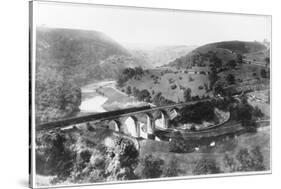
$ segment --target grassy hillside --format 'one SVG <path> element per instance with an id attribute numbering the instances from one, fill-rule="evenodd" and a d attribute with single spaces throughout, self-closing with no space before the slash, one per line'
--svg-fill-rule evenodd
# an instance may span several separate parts
<path id="1" fill-rule="evenodd" d="M 225 42 L 221 42 L 208 44 L 197 48 L 191 52 L 181 57 L 170 63 L 169 62 L 169 66 L 175 67 L 178 68 L 188 68 L 194 66 L 207 66 L 211 63 L 213 55 L 215 54 L 218 58 L 222 60 L 223 65 L 227 63 L 231 60 L 237 60 L 237 55 L 239 54 L 243 55 L 244 54 L 249 54 L 257 52 L 266 50 L 266 46 L 260 43 L 256 42 L 252 42 L 232 41 L 227 41 Z"/>
<path id="2" fill-rule="evenodd" d="M 121 88 L 126 92 L 129 86 L 132 90 L 135 86 L 139 90 L 148 90 L 152 99 L 159 93 L 166 99 L 170 100 L 174 102 L 179 102 L 184 101 L 184 92 L 187 88 L 191 88 L 191 96 L 197 96 L 201 97 L 205 95 L 209 95 L 208 91 L 209 87 L 209 80 L 207 75 L 200 75 L 185 73 L 182 69 L 181 71 L 169 68 L 158 68 L 156 69 L 152 69 L 145 71 L 144 75 L 134 77 L 127 81 L 125 85 Z"/>
<path id="3" fill-rule="evenodd" d="M 269 57 L 269 51 L 266 46 L 257 42 L 228 41 L 224 42 L 214 43 L 201 46 L 186 55 L 179 58 L 167 65 L 152 69 L 146 70 L 143 74 L 134 76 L 129 78 L 122 87 L 123 91 L 133 95 L 138 96 L 134 91 L 142 91 L 145 95 L 149 97 L 148 100 L 154 102 L 154 97 L 161 93 L 161 96 L 173 102 L 179 102 L 186 101 L 186 92 L 190 93 L 190 96 L 194 98 L 202 98 L 212 96 L 213 92 L 218 93 L 232 94 L 243 91 L 265 90 L 269 88 L 269 69 L 263 64 L 248 64 L 244 61 L 247 57 L 252 59 L 265 61 L 265 57 Z M 223 89 L 230 88 L 225 92 L 219 91 L 222 87 Z M 135 87 L 136 90 L 132 91 Z"/>

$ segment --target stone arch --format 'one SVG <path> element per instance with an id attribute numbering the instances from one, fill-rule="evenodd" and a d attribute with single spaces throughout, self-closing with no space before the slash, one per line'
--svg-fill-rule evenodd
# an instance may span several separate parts
<path id="1" fill-rule="evenodd" d="M 158 113 L 160 114 L 160 118 L 156 118 L 155 121 L 155 127 L 159 128 L 160 129 L 167 129 L 168 127 L 168 121 L 169 119 L 167 113 L 163 110 L 159 110 Z"/>
<path id="2" fill-rule="evenodd" d="M 125 134 L 127 134 L 134 137 L 139 137 L 139 128 L 137 124 L 137 119 L 135 117 L 131 116 L 130 116 L 126 118 L 124 122 L 124 126 Z"/>
<path id="3" fill-rule="evenodd" d="M 120 127 L 121 125 L 119 121 L 117 120 L 111 120 L 109 123 L 109 129 L 113 130 L 117 132 L 120 132 Z"/>

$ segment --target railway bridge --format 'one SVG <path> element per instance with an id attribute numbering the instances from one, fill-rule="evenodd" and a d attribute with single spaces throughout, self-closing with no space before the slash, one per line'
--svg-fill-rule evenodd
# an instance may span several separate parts
<path id="1" fill-rule="evenodd" d="M 55 129 L 62 129 L 71 126 L 89 126 L 97 124 L 106 127 L 115 131 L 137 138 L 154 139 L 155 137 L 155 130 L 165 130 L 169 128 L 169 121 L 177 117 L 181 108 L 188 105 L 192 105 L 199 102 L 208 101 L 211 99 L 205 99 L 201 100 L 184 103 L 178 103 L 170 105 L 165 106 L 155 107 L 148 106 L 131 108 L 113 111 L 96 114 L 77 117 L 56 121 L 41 124 L 36 126 L 36 131 L 48 130 Z"/>

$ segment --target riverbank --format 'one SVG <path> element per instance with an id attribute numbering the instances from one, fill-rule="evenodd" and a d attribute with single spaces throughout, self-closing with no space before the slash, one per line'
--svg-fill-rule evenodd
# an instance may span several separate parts
<path id="1" fill-rule="evenodd" d="M 116 81 L 106 81 L 98 82 L 86 85 L 87 86 L 82 87 L 81 92 L 82 90 L 82 102 L 80 106 L 81 114 L 97 113 L 116 110 L 121 109 L 142 106 L 147 105 L 147 103 L 138 101 L 136 98 L 129 96 L 116 88 Z"/>

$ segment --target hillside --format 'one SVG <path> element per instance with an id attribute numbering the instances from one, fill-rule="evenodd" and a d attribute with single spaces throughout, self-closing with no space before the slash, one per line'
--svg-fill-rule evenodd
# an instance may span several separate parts
<path id="1" fill-rule="evenodd" d="M 75 115 L 79 111 L 79 107 L 81 103 L 81 86 L 93 81 L 108 79 L 114 79 L 126 66 L 133 67 L 143 65 L 140 61 L 132 57 L 129 52 L 111 38 L 102 33 L 95 31 L 88 31 L 67 29 L 37 28 L 36 53 L 36 96 L 35 100 L 36 106 L 36 119 L 38 123 L 64 118 Z"/>
<path id="2" fill-rule="evenodd" d="M 227 41 L 223 42 L 208 44 L 197 48 L 186 55 L 178 58 L 174 61 L 167 65 L 147 70 L 145 70 L 143 74 L 130 77 L 120 84 L 123 91 L 127 93 L 142 99 L 143 96 L 148 96 L 144 99 L 154 102 L 158 102 L 158 97 L 165 101 L 161 104 L 186 101 L 186 100 L 210 97 L 217 93 L 221 94 L 224 89 L 224 93 L 234 94 L 243 91 L 268 89 L 269 77 L 270 71 L 265 63 L 265 57 L 269 58 L 269 50 L 263 44 L 256 42 Z M 262 60 L 264 62 L 257 62 Z"/>
<path id="3" fill-rule="evenodd" d="M 125 67 L 129 66 L 133 66 L 143 65 L 140 61 L 132 57 L 128 51 L 112 39 L 104 34 L 96 31 L 91 31 L 66 29 L 37 28 L 37 59 L 36 66 L 43 70 L 46 66 L 56 70 L 56 71 L 64 73 L 64 76 L 72 78 L 67 78 L 75 81 L 78 85 L 82 85 L 88 82 L 88 81 L 112 78 L 116 76 L 116 68 L 118 72 Z M 116 61 L 120 60 L 121 62 L 112 67 L 102 63 L 108 59 L 109 62 L 113 60 Z"/>
<path id="4" fill-rule="evenodd" d="M 261 51 L 265 51 L 266 50 L 266 46 L 261 43 L 257 42 L 253 42 L 233 41 L 225 41 L 227 42 L 223 42 L 213 43 L 201 46 L 197 48 L 191 52 L 182 57 L 178 58 L 174 61 L 169 63 L 168 65 L 173 67 L 180 68 L 189 68 L 193 66 L 207 66 L 209 65 L 214 54 L 220 59 L 221 59 L 223 65 L 227 63 L 231 60 L 236 60 L 238 54 L 242 55 L 246 54 L 250 54 Z"/>

